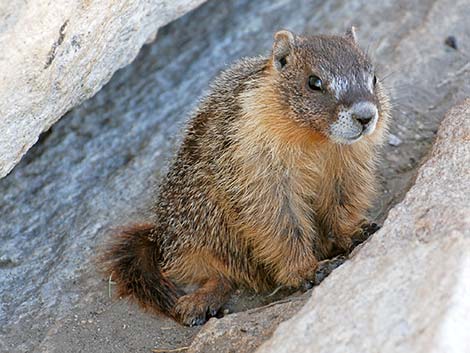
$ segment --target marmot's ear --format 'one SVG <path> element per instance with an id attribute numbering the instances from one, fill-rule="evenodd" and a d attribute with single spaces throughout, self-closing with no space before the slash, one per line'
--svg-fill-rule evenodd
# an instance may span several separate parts
<path id="1" fill-rule="evenodd" d="M 354 26 L 352 26 L 346 31 L 345 36 L 346 38 L 350 40 L 355 44 L 357 44 L 356 29 Z"/>
<path id="2" fill-rule="evenodd" d="M 282 30 L 275 33 L 274 37 L 273 52 L 273 62 L 274 66 L 277 70 L 281 70 L 288 62 L 288 56 L 292 49 L 295 43 L 295 38 L 294 34 L 286 30 Z"/>

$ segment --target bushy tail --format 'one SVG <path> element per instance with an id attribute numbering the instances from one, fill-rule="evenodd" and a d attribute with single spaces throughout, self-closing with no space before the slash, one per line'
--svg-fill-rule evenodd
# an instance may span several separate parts
<path id="1" fill-rule="evenodd" d="M 118 296 L 129 297 L 136 300 L 143 308 L 166 314 L 173 317 L 172 310 L 178 298 L 178 292 L 174 284 L 162 274 L 159 264 L 160 256 L 160 251 L 156 242 L 150 241 L 149 236 L 153 228 L 152 224 L 143 224 L 120 229 L 103 254 L 101 258 L 107 275 L 116 283 Z"/>

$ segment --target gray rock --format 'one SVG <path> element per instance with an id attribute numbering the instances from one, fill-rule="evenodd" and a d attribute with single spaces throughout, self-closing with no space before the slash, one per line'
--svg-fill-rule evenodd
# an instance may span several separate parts
<path id="1" fill-rule="evenodd" d="M 135 57 L 144 43 L 155 38 L 157 30 L 161 27 L 199 5 L 205 0 L 113 1 L 85 1 L 71 2 L 39 0 L 41 1 L 3 1 L 0 6 L 0 132 L 0 178 L 6 175 L 37 140 L 40 134 L 45 131 L 71 108 L 92 96 L 109 80 L 115 71 L 130 63 Z"/>
<path id="2" fill-rule="evenodd" d="M 402 142 L 402 141 L 399 137 L 395 135 L 390 133 L 388 137 L 388 141 L 389 145 L 394 146 L 394 147 L 399 146 Z"/>
<path id="3" fill-rule="evenodd" d="M 402 138 L 403 143 L 396 147 L 386 146 L 382 165 L 383 185 L 381 196 L 371 213 L 372 218 L 383 219 L 391 206 L 401 199 L 414 177 L 416 167 L 431 145 L 439 122 L 448 108 L 470 94 L 469 48 L 463 38 L 470 37 L 470 29 L 467 23 L 468 1 L 437 0 L 368 2 L 339 0 L 324 2 L 303 1 L 241 0 L 237 1 L 211 1 L 160 30 L 156 42 L 143 48 L 133 64 L 116 73 L 107 85 L 91 99 L 76 107 L 47 132 L 8 176 L 0 181 L 0 352 L 147 352 L 154 347 L 176 348 L 189 345 L 197 330 L 174 325 L 167 319 L 146 314 L 123 301 L 112 301 L 108 296 L 108 283 L 96 271 L 93 259 L 110 227 L 150 218 L 148 210 L 152 202 L 152 191 L 172 152 L 185 119 L 212 78 L 229 63 L 242 56 L 262 54 L 270 50 L 273 32 L 280 28 L 288 28 L 300 32 L 343 32 L 348 25 L 357 24 L 359 40 L 379 62 L 379 75 L 394 91 L 395 110 L 391 131 Z M 459 50 L 451 50 L 443 41 L 451 33 L 458 39 Z"/>
<path id="4" fill-rule="evenodd" d="M 352 259 L 336 271 L 313 291 L 313 295 L 299 313 L 279 327 L 272 338 L 259 349 L 257 353 L 294 352 L 429 352 L 454 353 L 470 352 L 469 332 L 470 294 L 470 177 L 468 167 L 470 163 L 470 98 L 461 105 L 451 110 L 443 121 L 430 157 L 419 171 L 415 184 L 402 202 L 392 209 L 383 227 Z"/>
<path id="5" fill-rule="evenodd" d="M 198 353 L 202 352 L 207 353 L 247 353 L 252 352 L 271 336 L 276 327 L 283 321 L 292 316 L 300 309 L 305 302 L 305 297 L 293 297 L 283 301 L 275 302 L 270 305 L 230 315 L 221 319 L 210 319 L 195 338 L 186 353 Z"/>

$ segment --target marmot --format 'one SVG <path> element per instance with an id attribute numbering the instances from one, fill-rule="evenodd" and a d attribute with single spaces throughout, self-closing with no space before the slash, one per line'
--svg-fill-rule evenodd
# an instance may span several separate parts
<path id="1" fill-rule="evenodd" d="M 269 56 L 242 59 L 220 74 L 212 84 L 211 90 L 190 119 L 184 139 L 166 177 L 161 184 L 155 208 L 156 223 L 131 226 L 118 231 L 104 255 L 104 268 L 116 283 L 118 295 L 132 297 L 144 308 L 165 313 L 185 325 L 198 325 L 215 315 L 237 286 L 245 286 L 259 291 L 282 285 L 296 287 L 311 283 L 314 279 L 318 261 L 350 249 L 353 238 L 366 223 L 365 215 L 375 191 L 375 173 L 378 147 L 384 139 L 389 113 L 389 101 L 375 73 L 374 64 L 358 46 L 353 27 L 344 36 L 334 35 L 300 36 L 286 30 L 276 32 L 272 51 Z M 177 286 L 195 284 L 200 287 L 187 295 Z"/>

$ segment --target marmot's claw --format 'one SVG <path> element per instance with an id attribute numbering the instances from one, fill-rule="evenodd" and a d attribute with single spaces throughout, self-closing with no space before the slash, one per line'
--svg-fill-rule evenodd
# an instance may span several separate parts
<path id="1" fill-rule="evenodd" d="M 316 280 L 315 285 L 317 285 L 321 283 L 330 273 L 338 267 L 340 266 L 346 261 L 347 257 L 343 255 L 341 255 L 331 259 L 320 261 L 316 273 Z"/>
<path id="2" fill-rule="evenodd" d="M 381 226 L 374 222 L 370 222 L 372 223 L 366 223 L 362 225 L 360 230 L 352 239 L 352 245 L 350 249 L 350 251 L 351 251 L 357 246 L 362 243 L 366 240 L 373 234 L 378 231 L 381 227 Z"/>
<path id="3" fill-rule="evenodd" d="M 363 227 L 363 232 L 367 233 L 369 236 L 373 234 L 378 231 L 381 227 L 381 226 L 376 223 L 372 222 L 372 223 L 367 224 L 364 226 Z"/>
<path id="4" fill-rule="evenodd" d="M 307 280 L 303 283 L 303 287 L 302 289 L 306 291 L 310 289 L 315 285 L 315 281 L 311 280 Z"/>
<path id="5" fill-rule="evenodd" d="M 206 321 L 206 319 L 201 317 L 197 317 L 199 318 L 193 318 L 191 321 L 189 326 L 191 327 L 195 326 L 199 326 L 203 325 Z"/>

